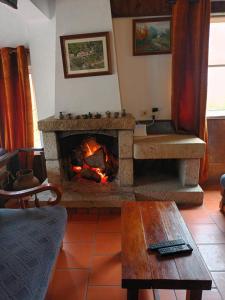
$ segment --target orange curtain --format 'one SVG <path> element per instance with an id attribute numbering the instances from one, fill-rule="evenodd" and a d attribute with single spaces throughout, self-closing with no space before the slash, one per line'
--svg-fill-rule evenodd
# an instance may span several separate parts
<path id="1" fill-rule="evenodd" d="M 33 147 L 33 127 L 32 106 L 29 79 L 27 55 L 26 49 L 22 46 L 20 46 L 15 49 L 5 48 L 0 49 L 0 147 L 4 148 L 10 151 L 20 148 L 28 148 Z M 21 167 L 26 167 L 27 162 L 24 157 L 22 160 L 23 166 Z"/>
<path id="2" fill-rule="evenodd" d="M 206 142 L 207 142 L 206 110 L 207 88 L 208 53 L 210 16 L 210 0 L 199 0 L 193 3 L 188 0 L 177 0 L 173 8 L 173 30 L 172 37 L 173 41 L 172 62 L 172 119 L 177 132 L 183 132 L 195 134 Z M 207 150 L 206 155 L 201 163 L 200 180 L 202 183 L 207 177 L 207 171 L 208 167 L 207 160 Z"/>

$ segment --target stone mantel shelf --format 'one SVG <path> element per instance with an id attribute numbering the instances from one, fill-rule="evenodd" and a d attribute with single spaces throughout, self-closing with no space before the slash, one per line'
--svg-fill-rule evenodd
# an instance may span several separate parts
<path id="1" fill-rule="evenodd" d="M 127 114 L 125 117 L 115 118 L 111 118 L 89 119 L 58 119 L 53 116 L 39 121 L 38 126 L 39 130 L 48 132 L 55 131 L 81 130 L 133 130 L 135 126 L 135 118 L 131 114 Z"/>

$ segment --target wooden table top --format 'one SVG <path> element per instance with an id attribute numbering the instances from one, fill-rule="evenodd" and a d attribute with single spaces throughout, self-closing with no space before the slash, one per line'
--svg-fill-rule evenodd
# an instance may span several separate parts
<path id="1" fill-rule="evenodd" d="M 176 204 L 171 201 L 147 201 L 143 202 L 124 202 L 122 208 L 122 288 L 149 288 L 158 289 L 162 288 L 166 289 L 191 289 L 206 290 L 211 289 L 212 282 L 209 273 L 185 223 L 177 208 Z M 147 248 L 150 243 L 155 243 L 167 240 L 177 239 L 182 238 L 193 247 L 193 251 L 191 255 L 180 256 L 160 257 L 153 251 L 147 251 Z"/>

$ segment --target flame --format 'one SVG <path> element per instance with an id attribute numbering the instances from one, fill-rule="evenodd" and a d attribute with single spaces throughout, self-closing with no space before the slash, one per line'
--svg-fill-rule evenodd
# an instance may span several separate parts
<path id="1" fill-rule="evenodd" d="M 85 155 L 90 156 L 94 154 L 94 153 L 91 149 L 88 143 L 86 143 L 86 146 L 88 150 L 88 154 Z"/>
<path id="2" fill-rule="evenodd" d="M 85 157 L 91 156 L 92 155 L 98 150 L 101 148 L 101 144 L 100 146 L 94 139 L 89 139 L 88 141 L 83 144 L 84 154 L 85 152 Z"/>
<path id="3" fill-rule="evenodd" d="M 94 171 L 99 175 L 100 175 L 101 179 L 101 183 L 106 183 L 108 180 L 108 176 L 107 176 L 103 173 L 102 172 L 100 168 L 90 168 Z"/>

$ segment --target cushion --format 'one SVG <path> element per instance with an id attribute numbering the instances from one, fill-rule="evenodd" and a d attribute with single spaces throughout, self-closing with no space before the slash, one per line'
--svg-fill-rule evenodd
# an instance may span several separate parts
<path id="1" fill-rule="evenodd" d="M 0 148 L 0 156 L 4 155 L 6 152 L 6 150 L 2 148 Z"/>
<path id="2" fill-rule="evenodd" d="M 43 300 L 47 290 L 52 268 L 54 265 L 59 252 L 62 240 L 64 235 L 67 217 L 66 209 L 59 206 L 19 209 L 0 209 L 0 300 Z"/>
<path id="3" fill-rule="evenodd" d="M 225 174 L 223 174 L 220 179 L 220 183 L 221 185 L 225 190 Z"/>

